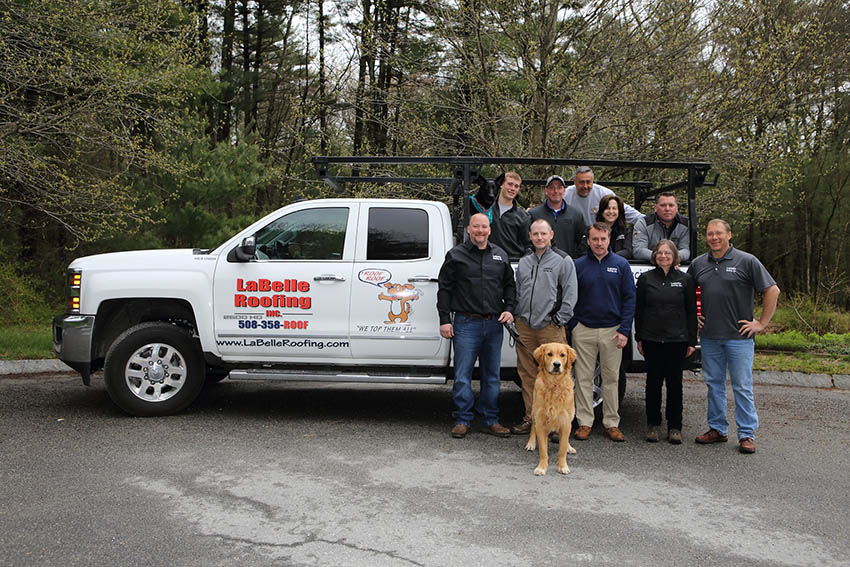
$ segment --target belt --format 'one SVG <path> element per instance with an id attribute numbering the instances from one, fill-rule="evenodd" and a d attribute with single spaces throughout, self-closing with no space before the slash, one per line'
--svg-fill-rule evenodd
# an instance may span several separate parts
<path id="1" fill-rule="evenodd" d="M 499 316 L 495 314 L 490 314 L 484 315 L 475 313 L 463 312 L 457 312 L 456 314 L 465 316 L 471 318 L 483 320 L 488 320 Z"/>

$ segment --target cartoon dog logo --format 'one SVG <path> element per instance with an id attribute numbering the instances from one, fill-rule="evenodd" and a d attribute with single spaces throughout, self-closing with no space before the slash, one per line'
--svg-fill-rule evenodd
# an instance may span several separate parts
<path id="1" fill-rule="evenodd" d="M 421 291 L 415 288 L 414 284 L 400 284 L 388 282 L 381 285 L 388 291 L 379 293 L 378 298 L 390 302 L 390 308 L 388 314 L 388 320 L 383 323 L 388 324 L 392 324 L 398 322 L 403 323 L 407 322 L 411 307 L 408 302 L 418 300 L 421 296 Z"/>

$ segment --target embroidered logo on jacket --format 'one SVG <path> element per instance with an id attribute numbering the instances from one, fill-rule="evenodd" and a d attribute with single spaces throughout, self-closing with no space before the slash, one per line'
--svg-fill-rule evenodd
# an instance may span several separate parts
<path id="1" fill-rule="evenodd" d="M 619 269 L 616 267 L 608 267 L 607 270 L 607 272 L 612 273 L 619 273 Z"/>

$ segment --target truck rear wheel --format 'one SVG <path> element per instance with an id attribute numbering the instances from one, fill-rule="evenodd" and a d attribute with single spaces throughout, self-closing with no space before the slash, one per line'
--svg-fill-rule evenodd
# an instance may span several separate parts
<path id="1" fill-rule="evenodd" d="M 158 322 L 148 322 L 131 327 L 119 336 L 111 346 L 105 359 L 104 370 L 106 388 L 113 402 L 126 412 L 136 416 L 160 416 L 179 412 L 195 400 L 203 385 L 205 365 L 198 342 L 184 330 L 174 325 Z"/>
<path id="2" fill-rule="evenodd" d="M 602 415 L 602 405 L 604 401 L 602 394 L 601 372 L 598 359 L 597 361 L 593 381 L 593 408 L 595 413 L 596 419 L 601 419 Z M 627 363 L 624 359 L 619 367 L 618 386 L 618 405 L 621 404 L 625 396 L 627 383 L 626 368 Z"/>

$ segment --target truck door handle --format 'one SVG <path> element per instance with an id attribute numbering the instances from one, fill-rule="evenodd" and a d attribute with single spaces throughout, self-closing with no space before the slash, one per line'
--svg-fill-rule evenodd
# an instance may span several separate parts
<path id="1" fill-rule="evenodd" d="M 408 278 L 408 282 L 413 283 L 437 283 L 439 279 L 435 278 L 426 276 L 417 276 Z"/>
<path id="2" fill-rule="evenodd" d="M 314 281 L 346 281 L 346 278 L 344 276 L 329 274 L 314 276 Z"/>

